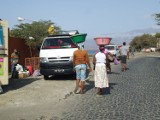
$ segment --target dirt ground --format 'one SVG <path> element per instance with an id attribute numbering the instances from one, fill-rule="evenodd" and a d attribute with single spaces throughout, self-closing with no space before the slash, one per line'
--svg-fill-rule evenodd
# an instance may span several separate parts
<path id="1" fill-rule="evenodd" d="M 37 119 L 46 120 L 45 116 L 50 117 L 50 118 L 54 116 L 60 116 L 60 112 L 64 110 L 65 106 L 63 104 L 63 107 L 59 107 L 59 105 L 64 103 L 67 98 L 71 95 L 73 95 L 73 91 L 75 87 L 75 76 L 71 75 L 66 75 L 64 76 L 58 76 L 54 77 L 49 80 L 45 80 L 44 81 L 43 76 L 31 77 L 20 79 L 12 79 L 8 80 L 10 81 L 9 85 L 5 86 L 3 86 L 4 93 L 0 95 L 0 119 L 3 120 L 33 120 Z M 93 75 L 90 74 L 87 79 Z"/>
<path id="2" fill-rule="evenodd" d="M 45 112 L 50 114 L 49 110 L 54 108 L 58 109 L 54 107 L 62 101 L 64 101 L 70 94 L 71 96 L 73 89 L 74 91 L 75 83 L 75 78 L 71 76 L 67 76 L 52 78 L 49 80 L 44 80 L 42 75 L 37 77 L 30 77 L 23 79 L 10 79 L 10 84 L 6 86 L 3 86 L 4 92 L 4 93 L 0 95 L 0 116 L 1 120 L 15 120 L 19 119 L 17 117 L 20 119 L 33 116 L 31 117 L 38 116 Z M 47 109 L 44 108 L 47 107 Z"/>

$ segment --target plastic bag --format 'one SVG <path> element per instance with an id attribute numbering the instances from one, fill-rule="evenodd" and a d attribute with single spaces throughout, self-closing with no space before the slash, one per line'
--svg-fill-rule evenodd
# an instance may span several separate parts
<path id="1" fill-rule="evenodd" d="M 22 65 L 18 64 L 16 66 L 16 71 L 21 72 L 23 71 L 23 69 Z"/>
<path id="2" fill-rule="evenodd" d="M 40 74 L 40 70 L 35 70 L 32 75 L 34 77 L 42 75 Z"/>
<path id="3" fill-rule="evenodd" d="M 114 61 L 114 65 L 118 65 L 120 63 L 115 56 Z"/>

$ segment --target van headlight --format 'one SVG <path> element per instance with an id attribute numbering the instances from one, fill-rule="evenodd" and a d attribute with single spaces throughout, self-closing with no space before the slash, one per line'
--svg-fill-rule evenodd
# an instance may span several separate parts
<path id="1" fill-rule="evenodd" d="M 45 57 L 41 57 L 40 60 L 40 62 L 44 63 L 48 62 L 48 59 Z"/>

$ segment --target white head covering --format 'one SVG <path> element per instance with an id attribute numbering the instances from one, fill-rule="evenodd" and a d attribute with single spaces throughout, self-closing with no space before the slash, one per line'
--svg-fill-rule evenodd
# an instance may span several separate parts
<path id="1" fill-rule="evenodd" d="M 82 43 L 78 43 L 77 46 L 79 46 L 80 50 L 83 50 L 84 48 L 84 44 Z"/>

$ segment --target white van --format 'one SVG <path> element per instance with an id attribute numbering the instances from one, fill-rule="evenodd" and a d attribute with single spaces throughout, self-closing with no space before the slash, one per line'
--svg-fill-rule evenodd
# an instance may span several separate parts
<path id="1" fill-rule="evenodd" d="M 44 79 L 48 79 L 50 75 L 58 75 L 71 74 L 75 74 L 75 72 L 73 66 L 73 52 L 78 49 L 76 44 L 74 43 L 73 42 L 70 37 L 72 36 L 69 34 L 62 34 L 60 35 L 52 35 L 45 38 L 42 43 L 40 50 L 40 72 L 43 76 L 44 74 Z"/>
<path id="2" fill-rule="evenodd" d="M 118 58 L 120 57 L 120 53 L 119 49 L 117 45 L 106 45 L 105 48 L 107 51 L 108 52 L 109 52 L 114 56 Z"/>

